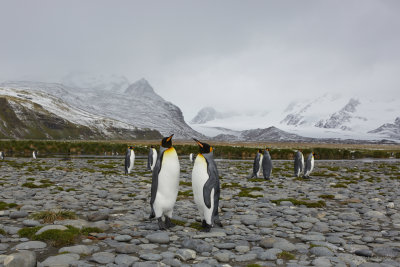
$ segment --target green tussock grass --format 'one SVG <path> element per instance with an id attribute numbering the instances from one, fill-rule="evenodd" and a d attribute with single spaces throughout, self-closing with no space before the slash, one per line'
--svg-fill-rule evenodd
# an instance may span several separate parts
<path id="1" fill-rule="evenodd" d="M 77 215 L 72 211 L 58 210 L 60 211 L 43 211 L 36 213 L 32 214 L 30 217 L 37 220 L 41 220 L 45 223 L 52 223 L 57 220 L 74 219 L 78 218 L 77 217 Z"/>
<path id="2" fill-rule="evenodd" d="M 66 192 L 77 191 L 75 188 L 69 188 L 65 190 Z"/>
<path id="3" fill-rule="evenodd" d="M 292 198 L 287 198 L 285 199 L 271 200 L 272 203 L 279 204 L 283 201 L 290 201 L 293 205 L 297 206 L 298 205 L 303 205 L 309 208 L 321 208 L 326 206 L 326 203 L 323 201 L 322 200 L 318 201 L 300 200 Z"/>
<path id="4" fill-rule="evenodd" d="M 263 197 L 263 195 L 255 194 L 252 192 L 257 191 L 262 191 L 264 190 L 260 187 L 252 187 L 248 188 L 242 188 L 240 192 L 239 192 L 237 196 L 239 197 L 243 197 L 256 198 Z"/>
<path id="5" fill-rule="evenodd" d="M 264 178 L 250 178 L 252 179 L 248 179 L 248 181 L 253 182 L 270 182 L 270 180 L 262 179 Z"/>
<path id="6" fill-rule="evenodd" d="M 194 229 L 199 230 L 203 229 L 202 224 L 198 222 L 194 222 L 192 223 L 188 226 Z"/>
<path id="7" fill-rule="evenodd" d="M 7 202 L 0 201 L 0 210 L 5 210 L 19 206 L 15 203 L 5 203 Z"/>
<path id="8" fill-rule="evenodd" d="M 102 233 L 103 231 L 102 229 L 95 227 L 83 227 L 80 231 L 81 234 L 87 236 L 91 233 Z"/>
<path id="9" fill-rule="evenodd" d="M 192 186 L 192 183 L 190 182 L 180 181 L 179 185 L 190 186 Z"/>
<path id="10" fill-rule="evenodd" d="M 0 235 L 1 235 L 5 236 L 6 234 L 5 230 L 4 230 L 0 228 Z"/>
<path id="11" fill-rule="evenodd" d="M 293 255 L 293 254 L 289 252 L 284 251 L 282 252 L 278 254 L 277 253 L 277 258 L 285 260 L 293 260 L 295 259 L 295 255 Z"/>
<path id="12" fill-rule="evenodd" d="M 240 184 L 235 182 L 230 182 L 232 183 L 222 183 L 221 187 L 222 189 L 231 188 L 241 188 Z"/>
<path id="13" fill-rule="evenodd" d="M 176 225 L 183 226 L 187 223 L 186 222 L 175 219 L 171 219 L 171 222 L 175 224 Z"/>
<path id="14" fill-rule="evenodd" d="M 112 164 L 99 164 L 97 165 L 93 165 L 95 166 L 102 169 L 112 169 L 116 167 Z"/>

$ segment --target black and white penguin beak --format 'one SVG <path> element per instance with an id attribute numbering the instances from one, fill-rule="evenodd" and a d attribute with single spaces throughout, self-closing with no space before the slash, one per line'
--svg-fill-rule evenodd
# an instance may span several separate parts
<path id="1" fill-rule="evenodd" d="M 172 135 L 167 138 L 167 142 L 169 142 L 172 138 L 174 135 L 173 133 Z"/>
<path id="2" fill-rule="evenodd" d="M 203 148 L 203 144 L 198 140 L 194 138 L 192 139 L 202 148 Z"/>

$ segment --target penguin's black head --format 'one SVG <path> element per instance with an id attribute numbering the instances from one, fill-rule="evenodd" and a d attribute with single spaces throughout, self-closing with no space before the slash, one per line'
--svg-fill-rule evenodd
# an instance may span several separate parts
<path id="1" fill-rule="evenodd" d="M 172 146 L 172 138 L 174 134 L 170 135 L 172 136 L 166 137 L 165 137 L 162 139 L 161 146 L 165 148 L 171 148 Z"/>
<path id="2" fill-rule="evenodd" d="M 264 149 L 267 151 L 270 151 L 270 149 L 268 148 Z"/>
<path id="3" fill-rule="evenodd" d="M 155 148 L 154 144 L 153 146 L 152 144 L 150 148 Z"/>
<path id="4" fill-rule="evenodd" d="M 260 149 L 259 148 L 258 153 L 262 153 L 262 150 Z"/>
<path id="5" fill-rule="evenodd" d="M 205 154 L 209 153 L 213 151 L 213 149 L 209 144 L 200 142 L 199 140 L 193 138 L 194 141 L 199 145 L 200 151 L 201 154 Z"/>
<path id="6" fill-rule="evenodd" d="M 133 146 L 129 146 L 129 149 L 133 149 Z"/>

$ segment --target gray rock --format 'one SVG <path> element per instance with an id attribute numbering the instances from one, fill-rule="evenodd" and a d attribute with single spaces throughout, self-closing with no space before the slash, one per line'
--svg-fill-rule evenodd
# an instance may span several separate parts
<path id="1" fill-rule="evenodd" d="M 236 246 L 235 249 L 237 252 L 242 253 L 248 252 L 250 249 L 250 247 L 246 245 L 238 245 L 240 246 Z"/>
<path id="2" fill-rule="evenodd" d="M 135 262 L 139 261 L 139 258 L 132 256 L 124 254 L 120 254 L 116 256 L 114 262 L 118 265 L 123 265 L 130 266 Z"/>
<path id="3" fill-rule="evenodd" d="M 64 254 L 55 256 L 51 256 L 41 263 L 41 266 L 45 267 L 64 266 L 68 266 L 73 262 L 79 260 L 80 256 L 77 254 L 67 253 L 69 254 Z"/>
<path id="4" fill-rule="evenodd" d="M 211 232 L 202 233 L 194 235 L 193 238 L 197 238 L 195 239 L 202 238 L 214 238 L 225 237 L 226 235 L 226 233 L 222 232 L 215 231 L 211 231 Z"/>
<path id="5" fill-rule="evenodd" d="M 381 212 L 372 210 L 367 212 L 364 215 L 364 216 L 372 218 L 382 219 L 386 218 L 385 214 L 384 214 Z"/>
<path id="6" fill-rule="evenodd" d="M 28 212 L 24 211 L 13 211 L 15 212 L 11 212 L 9 216 L 12 219 L 24 218 L 28 216 Z"/>
<path id="7" fill-rule="evenodd" d="M 22 222 L 24 226 L 31 227 L 37 226 L 40 225 L 40 222 L 35 220 L 28 219 L 26 220 L 25 220 Z"/>
<path id="8" fill-rule="evenodd" d="M 182 265 L 182 264 L 178 259 L 172 258 L 168 258 L 164 259 L 160 262 L 168 266 L 177 267 L 183 266 Z"/>
<path id="9" fill-rule="evenodd" d="M 59 253 L 64 253 L 66 252 L 78 254 L 84 254 L 89 255 L 93 253 L 93 248 L 91 248 L 85 245 L 74 245 L 76 246 L 64 247 L 59 249 Z"/>
<path id="10" fill-rule="evenodd" d="M 120 242 L 128 242 L 133 238 L 129 235 L 117 235 L 118 236 L 114 237 L 114 240 Z"/>
<path id="11" fill-rule="evenodd" d="M 218 252 L 214 254 L 214 257 L 220 262 L 229 262 L 230 258 L 232 253 L 226 252 Z"/>
<path id="12" fill-rule="evenodd" d="M 24 242 L 17 245 L 16 248 L 17 250 L 21 250 L 38 249 L 42 249 L 48 246 L 47 245 L 47 244 L 43 242 L 39 241 L 26 241 L 28 242 Z"/>
<path id="13" fill-rule="evenodd" d="M 373 249 L 373 251 L 377 256 L 386 257 L 397 257 L 399 254 L 399 249 L 390 247 L 377 247 Z"/>
<path id="14" fill-rule="evenodd" d="M 5 257 L 3 263 L 5 267 L 35 267 L 37 262 L 36 260 L 36 256 L 35 252 L 31 251 L 21 251 L 17 253 L 13 253 Z"/>
<path id="15" fill-rule="evenodd" d="M 158 261 L 162 260 L 162 256 L 160 254 L 148 253 L 142 253 L 144 254 L 140 254 L 139 257 L 144 260 L 149 261 Z"/>
<path id="16" fill-rule="evenodd" d="M 315 259 L 314 259 L 312 263 L 314 266 L 321 267 L 319 266 L 324 267 L 328 267 L 332 266 L 332 264 L 330 260 L 328 258 L 324 257 L 319 257 Z"/>
<path id="17" fill-rule="evenodd" d="M 90 213 L 87 217 L 89 221 L 95 222 L 103 220 L 108 220 L 109 216 L 109 213 L 107 212 L 102 211 L 98 211 L 96 212 Z"/>
<path id="18" fill-rule="evenodd" d="M 281 249 L 283 251 L 293 251 L 297 249 L 295 245 L 286 240 L 282 239 L 277 242 L 273 243 L 273 248 Z"/>
<path id="19" fill-rule="evenodd" d="M 350 221 L 356 221 L 360 220 L 360 215 L 358 213 L 354 212 L 352 213 L 339 213 L 338 217 L 343 220 Z"/>
<path id="20" fill-rule="evenodd" d="M 92 261 L 102 264 L 106 264 L 114 262 L 115 256 L 116 258 L 115 254 L 108 252 L 97 252 L 99 253 L 94 253 L 92 256 Z"/>
<path id="21" fill-rule="evenodd" d="M 146 236 L 146 240 L 147 239 L 152 243 L 164 244 L 168 244 L 170 241 L 170 239 L 168 233 L 164 232 L 158 232 Z"/>
<path id="22" fill-rule="evenodd" d="M 355 253 L 356 255 L 366 257 L 372 257 L 373 255 L 372 251 L 371 251 L 367 249 L 363 249 L 359 250 L 356 250 Z"/>
<path id="23" fill-rule="evenodd" d="M 186 261 L 196 259 L 196 251 L 195 251 L 191 249 L 180 249 L 176 251 L 176 257 L 181 260 L 184 261 Z"/>
<path id="24" fill-rule="evenodd" d="M 213 247 L 213 246 L 206 242 L 200 239 L 187 239 L 182 242 L 182 247 L 192 249 L 199 253 L 206 252 L 211 252 Z"/>
<path id="25" fill-rule="evenodd" d="M 310 253 L 317 256 L 332 256 L 335 254 L 332 251 L 325 247 L 321 247 L 317 246 L 318 247 L 314 247 L 310 249 Z"/>
<path id="26" fill-rule="evenodd" d="M 317 222 L 312 228 L 311 230 L 315 232 L 325 233 L 330 231 L 329 226 L 327 223 L 321 222 Z"/>
<path id="27" fill-rule="evenodd" d="M 236 247 L 236 244 L 234 243 L 216 243 L 215 246 L 220 249 L 232 249 Z"/>
<path id="28" fill-rule="evenodd" d="M 282 249 L 272 248 L 265 251 L 261 252 L 257 255 L 257 258 L 261 260 L 276 260 L 277 258 L 277 254 L 282 252 Z"/>
<path id="29" fill-rule="evenodd" d="M 8 244 L 4 243 L 0 243 L 0 251 L 2 251 L 6 250 L 9 246 Z"/>
<path id="30" fill-rule="evenodd" d="M 272 248 L 274 243 L 278 241 L 274 238 L 265 238 L 259 241 L 261 242 L 259 243 L 261 247 L 265 248 L 269 249 L 267 248 Z"/>
<path id="31" fill-rule="evenodd" d="M 235 261 L 239 262 L 243 262 L 252 261 L 256 259 L 257 258 L 257 254 L 255 253 L 246 253 L 248 254 L 240 255 L 236 255 L 235 257 Z"/>
<path id="32" fill-rule="evenodd" d="M 60 230 L 67 230 L 68 228 L 62 225 L 49 225 L 42 227 L 38 232 L 37 230 L 36 235 L 39 235 L 44 232 L 48 230 L 55 230 L 53 229 Z"/>

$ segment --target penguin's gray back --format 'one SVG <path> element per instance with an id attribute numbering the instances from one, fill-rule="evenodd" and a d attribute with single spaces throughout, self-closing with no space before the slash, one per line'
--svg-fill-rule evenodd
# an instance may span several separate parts
<path id="1" fill-rule="evenodd" d="M 125 159 L 125 174 L 129 173 L 128 172 L 129 166 L 130 168 L 130 156 L 131 152 L 129 148 L 128 148 L 126 152 Z"/>
<path id="2" fill-rule="evenodd" d="M 307 159 L 305 166 L 304 174 L 305 176 L 309 176 L 313 169 L 314 165 L 313 159 L 313 155 L 314 154 L 310 153 Z"/>
<path id="3" fill-rule="evenodd" d="M 150 170 L 151 170 L 151 166 L 153 165 L 153 150 L 151 147 L 148 154 L 148 156 L 147 169 Z"/>
<path id="4" fill-rule="evenodd" d="M 302 156 L 300 151 L 297 151 L 295 155 L 294 164 L 294 175 L 297 177 L 299 177 L 302 170 Z"/>
<path id="5" fill-rule="evenodd" d="M 272 162 L 271 157 L 268 150 L 265 150 L 264 153 L 263 159 L 262 161 L 263 175 L 265 179 L 270 178 L 272 171 Z"/>

